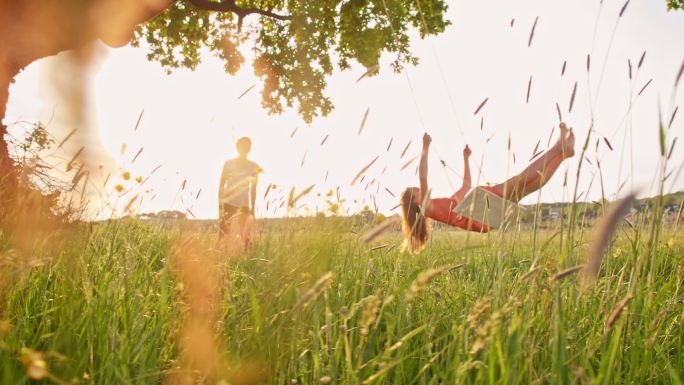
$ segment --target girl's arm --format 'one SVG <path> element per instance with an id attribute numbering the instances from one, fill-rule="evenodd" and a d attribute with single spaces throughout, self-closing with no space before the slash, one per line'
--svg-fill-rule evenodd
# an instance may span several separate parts
<path id="1" fill-rule="evenodd" d="M 463 184 L 462 188 L 470 189 L 472 186 L 471 169 L 470 171 L 469 159 L 472 153 L 472 152 L 467 144 L 463 151 L 464 165 Z"/>
<path id="2" fill-rule="evenodd" d="M 420 190 L 421 190 L 420 198 L 422 202 L 427 197 L 428 191 L 428 183 L 427 179 L 428 173 L 428 157 L 429 147 L 431 143 L 431 138 L 429 134 L 425 133 L 423 137 L 423 145 L 419 167 Z"/>

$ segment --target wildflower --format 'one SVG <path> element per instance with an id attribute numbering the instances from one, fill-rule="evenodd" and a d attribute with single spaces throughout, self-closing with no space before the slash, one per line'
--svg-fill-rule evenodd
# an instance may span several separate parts
<path id="1" fill-rule="evenodd" d="M 44 359 L 43 353 L 26 348 L 22 348 L 22 352 L 21 361 L 24 365 L 26 369 L 27 376 L 31 379 L 36 381 L 44 379 L 48 374 L 47 365 Z"/>
<path id="2" fill-rule="evenodd" d="M 126 171 L 122 173 L 122 178 L 127 181 L 131 179 L 131 173 L 127 171 Z"/>
<path id="3" fill-rule="evenodd" d="M 139 184 L 141 184 L 143 180 L 142 176 L 139 176 L 135 178 L 135 181 Z"/>
<path id="4" fill-rule="evenodd" d="M 120 193 L 124 191 L 124 189 L 123 185 L 119 184 L 115 185 L 115 190 Z"/>

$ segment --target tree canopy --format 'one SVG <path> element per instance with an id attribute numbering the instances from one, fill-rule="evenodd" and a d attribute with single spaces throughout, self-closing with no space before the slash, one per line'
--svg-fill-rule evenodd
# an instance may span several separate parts
<path id="1" fill-rule="evenodd" d="M 133 42 L 136 46 L 144 42 L 149 47 L 148 60 L 159 62 L 168 71 L 178 68 L 194 69 L 201 61 L 203 52 L 210 52 L 224 61 L 226 73 L 235 74 L 245 62 L 244 51 L 251 50 L 254 56 L 253 67 L 255 74 L 263 79 L 262 106 L 271 113 L 281 113 L 285 107 L 295 107 L 306 122 L 311 122 L 315 117 L 327 115 L 333 108 L 333 103 L 325 94 L 326 78 L 336 68 L 347 70 L 353 60 L 370 69 L 376 69 L 383 51 L 395 56 L 391 68 L 398 73 L 406 64 L 415 65 L 419 60 L 410 53 L 410 30 L 416 29 L 421 37 L 442 33 L 450 23 L 445 17 L 447 6 L 443 0 L 262 0 L 225 0 L 218 2 L 207 0 L 176 0 L 171 6 L 137 30 Z"/>
<path id="2" fill-rule="evenodd" d="M 680 10 L 684 10 L 684 0 L 667 0 L 667 4 L 668 10 L 675 10 L 679 9 Z"/>

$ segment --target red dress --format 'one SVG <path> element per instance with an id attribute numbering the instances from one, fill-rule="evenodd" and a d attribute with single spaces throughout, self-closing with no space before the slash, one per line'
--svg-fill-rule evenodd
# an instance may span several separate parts
<path id="1" fill-rule="evenodd" d="M 451 198 L 437 198 L 430 200 L 430 203 L 426 211 L 426 216 L 431 219 L 456 227 L 473 232 L 486 233 L 491 230 L 489 226 L 451 211 L 460 204 L 458 200 Z M 492 188 L 483 186 L 482 188 L 498 195 Z"/>

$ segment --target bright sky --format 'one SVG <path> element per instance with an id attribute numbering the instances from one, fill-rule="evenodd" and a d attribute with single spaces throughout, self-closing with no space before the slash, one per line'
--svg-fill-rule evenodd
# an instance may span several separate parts
<path id="1" fill-rule="evenodd" d="M 105 190 L 111 193 L 118 182 L 131 191 L 118 198 L 119 208 L 137 194 L 142 196 L 134 203 L 140 212 L 189 209 L 197 218 L 216 218 L 218 182 L 223 161 L 235 156 L 233 141 L 244 134 L 254 140 L 251 158 L 264 168 L 259 189 L 260 198 L 270 182 L 278 187 L 268 195 L 269 213 L 264 200 L 258 200 L 257 216 L 285 215 L 285 208 L 276 209 L 294 185 L 297 192 L 315 183 L 314 191 L 299 202 L 308 206 L 299 210 L 299 214 L 326 209 L 325 194 L 339 185 L 345 208 L 353 212 L 369 205 L 387 214 L 398 203 L 385 188 L 398 195 L 404 187 L 418 184 L 414 163 L 401 172 L 402 165 L 419 153 L 421 133 L 427 130 L 434 137 L 430 165 L 430 182 L 434 197 L 451 195 L 462 171 L 461 149 L 467 142 L 472 147 L 474 174 L 482 162 L 480 183 L 499 182 L 525 168 L 539 139 L 545 149 L 552 126 L 559 124 L 555 104 L 560 104 L 564 120 L 575 129 L 579 148 L 587 135 L 593 110 L 596 131 L 610 140 L 614 152 L 601 142 L 599 151 L 606 193 L 612 198 L 621 183 L 649 190 L 658 166 L 658 99 L 667 123 L 677 103 L 684 104 L 683 86 L 673 95 L 674 80 L 684 57 L 684 12 L 667 12 L 664 0 L 633 0 L 609 42 L 624 1 L 606 0 L 599 14 L 599 0 L 562 1 L 530 0 L 515 2 L 450 1 L 448 17 L 454 24 L 443 34 L 424 41 L 414 38 L 413 53 L 421 59 L 420 65 L 398 75 L 389 70 L 390 55 L 383 57 L 380 75 L 354 82 L 365 70 L 358 65 L 352 70 L 333 74 L 327 91 L 337 108 L 327 117 L 318 119 L 308 127 L 293 110 L 271 117 L 261 107 L 260 94 L 261 84 L 248 63 L 236 77 L 225 74 L 220 61 L 209 56 L 195 72 L 180 70 L 167 76 L 158 64 L 146 61 L 145 50 L 128 47 L 107 51 L 90 74 L 89 116 L 68 147 L 74 152 L 83 144 L 91 162 L 115 171 Z M 73 129 L 64 100 L 50 78 L 70 79 L 57 60 L 49 58 L 28 68 L 13 87 L 6 122 L 43 119 L 58 141 Z M 580 191 L 590 190 L 581 199 L 601 197 L 600 184 L 591 174 L 597 173 L 594 137 L 580 182 Z M 572 188 L 563 188 L 564 167 L 541 192 L 542 201 L 569 200 Z M 377 156 L 381 157 L 369 170 L 364 182 L 349 186 L 356 173 Z M 684 124 L 683 110 L 668 133 L 668 141 L 681 134 Z M 125 170 L 135 176 L 150 177 L 142 188 L 133 181 L 122 181 L 120 175 Z M 676 170 L 684 160 L 684 151 L 675 150 L 670 167 Z M 569 185 L 573 187 L 578 157 L 565 164 L 570 170 Z M 567 111 L 574 82 L 579 84 L 572 114 Z M 668 191 L 684 188 L 684 177 L 667 184 Z M 536 16 L 539 20 L 531 48 L 526 45 Z M 362 134 L 356 135 L 367 107 L 371 109 Z M 443 171 L 438 159 L 442 159 L 459 174 Z M 483 99 L 490 98 L 477 117 L 472 114 Z M 628 79 L 628 58 L 634 66 L 634 81 Z M 533 76 L 529 103 L 525 102 L 529 78 Z M 516 163 L 506 148 L 509 134 Z M 644 50 L 647 54 L 640 70 L 635 69 Z M 587 77 L 586 56 L 591 53 L 591 69 Z M 92 183 L 102 187 L 105 171 Z M 413 141 L 402 160 L 399 156 L 408 142 Z M 241 99 L 237 97 L 254 84 L 258 85 Z M 133 130 L 142 109 L 144 114 L 137 130 Z M 564 59 L 568 61 L 564 77 L 560 76 Z M 652 78 L 650 85 L 637 97 L 638 92 Z M 524 202 L 535 202 L 539 196 L 533 195 Z M 130 162 L 143 147 L 135 163 Z M 377 182 L 363 190 L 373 178 Z"/>

